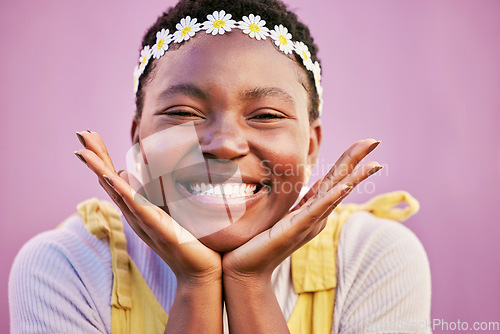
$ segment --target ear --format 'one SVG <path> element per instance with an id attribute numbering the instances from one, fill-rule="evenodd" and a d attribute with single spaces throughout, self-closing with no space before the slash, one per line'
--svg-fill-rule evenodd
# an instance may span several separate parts
<path id="1" fill-rule="evenodd" d="M 138 143 L 139 141 L 139 133 L 140 117 L 136 114 L 133 119 L 132 125 L 131 128 L 131 135 L 132 143 L 133 145 Z"/>
<path id="2" fill-rule="evenodd" d="M 308 164 L 312 167 L 317 163 L 322 136 L 322 132 L 321 121 L 318 119 L 312 121 L 310 125 L 309 149 L 308 156 Z"/>

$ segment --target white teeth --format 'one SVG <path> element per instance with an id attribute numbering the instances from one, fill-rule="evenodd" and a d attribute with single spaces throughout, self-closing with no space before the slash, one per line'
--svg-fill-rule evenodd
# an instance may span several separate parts
<path id="1" fill-rule="evenodd" d="M 233 192 L 232 189 L 233 188 L 231 184 L 224 184 L 224 192 L 227 196 L 231 196 Z"/>
<path id="2" fill-rule="evenodd" d="M 222 197 L 224 196 L 228 198 L 249 196 L 253 195 L 257 187 L 257 184 L 236 183 L 214 184 L 206 183 L 196 183 L 190 184 L 190 192 L 196 195 L 203 195 L 217 197 Z"/>

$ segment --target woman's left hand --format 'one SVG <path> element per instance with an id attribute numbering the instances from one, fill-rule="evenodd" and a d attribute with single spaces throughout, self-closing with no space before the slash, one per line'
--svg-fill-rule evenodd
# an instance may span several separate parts
<path id="1" fill-rule="evenodd" d="M 255 282 L 269 281 L 273 270 L 284 260 L 296 250 L 320 233 L 326 224 L 327 217 L 335 208 L 352 190 L 358 184 L 382 168 L 377 162 L 369 162 L 355 169 L 358 163 L 379 144 L 375 140 L 370 139 L 357 142 L 345 151 L 328 173 L 322 179 L 318 180 L 310 190 L 292 210 L 272 227 L 257 235 L 246 243 L 232 251 L 224 254 L 222 266 L 224 278 L 244 282 L 257 281 Z"/>

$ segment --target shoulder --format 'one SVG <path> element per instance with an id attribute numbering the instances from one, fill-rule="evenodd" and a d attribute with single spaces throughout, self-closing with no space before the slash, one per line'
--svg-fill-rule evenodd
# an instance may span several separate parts
<path id="1" fill-rule="evenodd" d="M 414 233 L 401 223 L 391 220 L 377 217 L 366 211 L 353 213 L 342 229 L 339 247 L 340 255 L 346 260 L 352 261 L 355 260 L 360 261 L 361 260 L 370 261 L 382 254 L 397 253 L 402 255 L 405 254 L 416 261 L 427 262 L 427 257 L 424 249 L 420 241 Z"/>
<path id="2" fill-rule="evenodd" d="M 20 268 L 23 273 L 26 268 L 34 266 L 43 269 L 48 270 L 57 263 L 71 263 L 78 267 L 78 262 L 85 260 L 92 260 L 98 257 L 102 262 L 106 262 L 106 256 L 109 260 L 109 249 L 105 240 L 100 240 L 96 238 L 87 231 L 81 218 L 75 214 L 68 218 L 59 228 L 44 232 L 34 237 L 25 244 L 18 253 L 14 262 L 13 271 Z"/>
<path id="3" fill-rule="evenodd" d="M 109 248 L 106 240 L 100 240 L 96 238 L 87 231 L 82 220 L 79 216 L 75 215 L 67 219 L 61 228 L 42 233 L 29 240 L 21 249 L 14 260 L 9 279 L 9 299 L 11 315 L 11 328 L 14 332 L 35 331 L 71 331 L 100 329 L 105 332 L 109 325 L 109 320 L 106 314 L 110 312 L 109 305 L 112 277 Z M 81 317 L 83 312 L 86 317 Z"/>
<path id="4" fill-rule="evenodd" d="M 430 296 L 431 292 L 429 264 L 426 253 L 421 243 L 415 234 L 401 223 L 386 219 L 379 218 L 367 212 L 357 212 L 351 216 L 342 229 L 337 256 L 338 265 L 337 270 L 338 280 L 335 310 L 335 327 L 338 331 L 347 333 L 364 332 L 377 324 L 384 323 L 396 324 L 402 321 L 411 321 L 424 324 L 430 317 Z"/>
<path id="5" fill-rule="evenodd" d="M 420 241 L 414 233 L 401 223 L 387 219 L 379 218 L 367 212 L 362 211 L 353 214 L 344 226 L 341 235 L 337 256 L 339 263 L 339 277 L 346 283 L 351 284 L 364 275 L 372 275 L 404 270 L 426 283 L 430 281 L 429 265 L 426 253 Z"/>

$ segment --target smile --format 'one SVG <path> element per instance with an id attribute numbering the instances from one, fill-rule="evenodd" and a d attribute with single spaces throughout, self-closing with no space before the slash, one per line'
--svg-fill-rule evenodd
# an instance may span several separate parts
<path id="1" fill-rule="evenodd" d="M 210 183 L 202 183 L 190 183 L 187 188 L 191 194 L 196 195 L 209 196 L 221 198 L 227 198 L 246 197 L 254 195 L 258 187 L 260 189 L 257 184 L 239 183 L 218 183 L 214 184 Z"/>
<path id="2" fill-rule="evenodd" d="M 177 188 L 180 192 L 180 195 L 196 206 L 189 210 L 197 210 L 194 208 L 211 211 L 220 211 L 225 213 L 229 207 L 230 210 L 244 211 L 255 205 L 267 196 L 270 190 L 269 186 L 256 183 L 218 183 L 196 182 L 191 182 L 187 183 L 177 183 Z"/>

